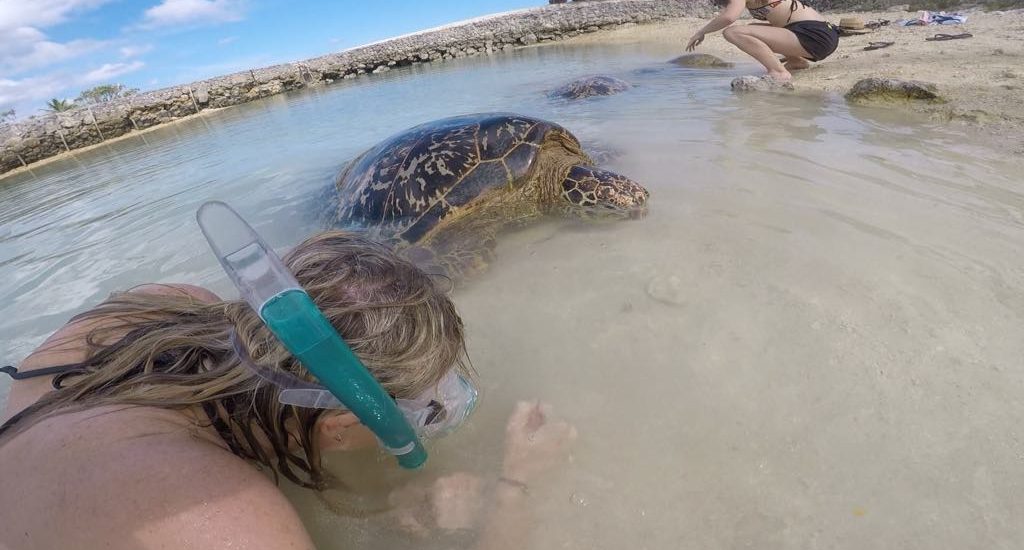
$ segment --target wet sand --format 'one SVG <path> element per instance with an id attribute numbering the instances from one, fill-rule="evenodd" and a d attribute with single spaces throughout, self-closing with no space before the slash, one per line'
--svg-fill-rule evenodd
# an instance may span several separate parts
<path id="1" fill-rule="evenodd" d="M 1020 101 L 1024 82 L 1024 9 L 1010 12 L 967 11 L 968 21 L 964 25 L 913 27 L 884 26 L 868 34 L 841 38 L 839 50 L 828 59 L 796 74 L 793 81 L 796 91 L 819 91 L 844 93 L 862 78 L 879 77 L 919 80 L 935 84 L 947 103 L 938 105 L 920 104 L 912 107 L 930 118 L 973 126 L 979 134 L 992 137 L 992 143 L 1017 154 L 1024 150 L 1024 104 Z M 575 43 L 624 43 L 637 42 L 659 36 L 679 40 L 681 54 L 688 38 L 705 23 L 704 19 L 688 18 L 670 22 L 619 29 L 572 39 Z M 712 54 L 737 63 L 753 63 L 752 74 L 761 74 L 762 69 L 750 58 L 725 41 L 720 32 L 709 36 L 697 51 Z M 826 13 L 827 20 L 837 22 L 843 17 L 857 16 L 865 21 L 915 18 L 916 12 L 885 11 L 881 12 Z M 973 38 L 933 42 L 925 39 L 938 33 L 959 34 L 965 32 L 972 33 Z M 896 42 L 891 47 L 865 52 L 864 47 L 875 41 Z"/>

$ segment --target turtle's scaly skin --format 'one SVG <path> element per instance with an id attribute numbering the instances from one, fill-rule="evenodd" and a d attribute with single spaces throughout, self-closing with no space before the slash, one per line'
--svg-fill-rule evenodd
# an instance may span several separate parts
<path id="1" fill-rule="evenodd" d="M 454 117 L 424 124 L 390 137 L 356 158 L 341 174 L 336 184 L 339 201 L 335 225 L 368 229 L 373 236 L 389 242 L 418 264 L 434 264 L 450 275 L 460 277 L 485 265 L 494 245 L 494 237 L 500 229 L 525 223 L 547 213 L 576 209 L 631 215 L 644 206 L 648 192 L 627 178 L 592 167 L 576 138 L 558 124 L 515 114 L 491 113 Z"/>
<path id="2" fill-rule="evenodd" d="M 578 99 L 599 96 L 610 96 L 630 89 L 632 85 L 622 80 L 608 76 L 592 76 L 575 80 L 552 91 L 549 95 L 553 97 L 568 99 Z"/>

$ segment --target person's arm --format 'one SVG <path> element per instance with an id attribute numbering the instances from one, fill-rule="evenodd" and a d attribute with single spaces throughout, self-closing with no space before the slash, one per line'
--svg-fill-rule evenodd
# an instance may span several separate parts
<path id="1" fill-rule="evenodd" d="M 531 489 L 537 487 L 541 476 L 565 460 L 570 444 L 576 436 L 576 430 L 565 422 L 550 420 L 544 407 L 537 403 L 520 402 L 507 423 L 504 458 L 501 473 L 495 484 L 492 497 L 488 500 L 483 497 L 483 480 L 476 475 L 465 473 L 450 474 L 427 483 L 404 486 L 392 492 L 388 500 L 394 508 L 388 517 L 400 530 L 419 537 L 429 537 L 435 528 L 446 534 L 469 533 L 479 524 L 478 550 L 520 550 L 527 547 L 534 523 Z M 484 516 L 482 523 L 478 521 L 482 511 Z"/>
<path id="2" fill-rule="evenodd" d="M 745 7 L 745 0 L 729 0 L 727 6 L 714 18 L 692 36 L 689 41 L 686 47 L 686 51 L 692 51 L 703 42 L 706 34 L 710 34 L 721 30 L 733 24 L 740 16 Z"/>
<path id="3" fill-rule="evenodd" d="M 519 550 L 530 547 L 529 540 L 535 520 L 532 513 L 534 506 L 530 501 L 532 487 L 543 474 L 564 460 L 570 444 L 576 437 L 576 429 L 562 421 L 550 421 L 547 417 L 547 411 L 538 403 L 519 402 L 507 425 L 504 461 L 502 475 L 498 480 L 493 503 L 483 526 L 478 543 L 478 550 Z"/>

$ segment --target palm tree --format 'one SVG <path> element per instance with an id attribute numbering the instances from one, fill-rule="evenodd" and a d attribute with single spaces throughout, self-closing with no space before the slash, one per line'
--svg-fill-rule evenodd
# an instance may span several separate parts
<path id="1" fill-rule="evenodd" d="M 53 113 L 68 111 L 74 107 L 74 103 L 64 99 L 54 98 L 48 101 L 44 110 Z"/>

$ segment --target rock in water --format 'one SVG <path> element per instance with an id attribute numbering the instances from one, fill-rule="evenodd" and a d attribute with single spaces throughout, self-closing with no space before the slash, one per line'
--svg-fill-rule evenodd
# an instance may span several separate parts
<path id="1" fill-rule="evenodd" d="M 681 306 L 687 303 L 688 290 L 678 276 L 674 275 L 665 276 L 660 275 L 653 278 L 649 283 L 646 290 L 649 297 L 656 301 L 670 305 Z"/>
<path id="2" fill-rule="evenodd" d="M 765 76 L 749 76 L 736 77 L 731 83 L 731 90 L 739 92 L 762 91 L 792 91 L 794 88 L 791 82 L 781 82 Z"/>
<path id="3" fill-rule="evenodd" d="M 734 66 L 733 63 L 727 62 L 715 56 L 707 54 L 688 54 L 675 58 L 669 62 L 680 67 L 695 68 L 730 68 Z"/>
<path id="4" fill-rule="evenodd" d="M 610 96 L 627 90 L 633 87 L 628 82 L 609 76 L 593 76 L 578 79 L 562 86 L 550 92 L 549 96 L 567 99 L 576 99 L 599 96 Z"/>
<path id="5" fill-rule="evenodd" d="M 857 82 L 845 96 L 848 101 L 856 103 L 885 102 L 914 101 L 939 102 L 945 101 L 937 93 L 937 89 L 934 84 L 918 81 L 908 81 L 890 78 L 867 78 Z"/>

